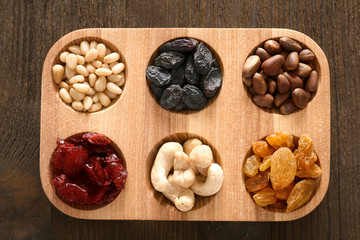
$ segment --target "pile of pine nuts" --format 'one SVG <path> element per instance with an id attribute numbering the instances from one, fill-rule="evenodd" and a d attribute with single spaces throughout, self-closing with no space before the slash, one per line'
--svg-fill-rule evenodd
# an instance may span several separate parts
<path id="1" fill-rule="evenodd" d="M 113 52 L 102 43 L 83 41 L 78 45 L 73 45 L 68 47 L 68 51 L 65 51 L 60 54 L 60 61 L 66 65 L 57 64 L 52 67 L 53 80 L 60 87 L 59 94 L 62 100 L 66 103 L 72 106 L 72 108 L 78 111 L 91 112 L 96 112 L 110 105 L 112 101 L 122 94 L 122 86 L 124 86 L 125 78 L 123 71 L 125 67 L 124 63 L 120 62 L 120 53 Z"/>

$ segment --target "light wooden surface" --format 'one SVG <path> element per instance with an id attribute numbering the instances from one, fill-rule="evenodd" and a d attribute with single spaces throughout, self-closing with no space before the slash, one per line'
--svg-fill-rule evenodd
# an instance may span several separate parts
<path id="1" fill-rule="evenodd" d="M 327 60 L 323 52 L 313 40 L 299 32 L 283 29 L 179 29 L 83 29 L 69 33 L 56 42 L 48 53 L 43 66 L 41 107 L 40 167 L 41 180 L 44 191 L 54 206 L 66 214 L 74 217 L 88 219 L 122 219 L 167 220 L 242 221 L 283 221 L 296 219 L 307 215 L 321 202 L 328 188 L 330 167 L 330 105 L 329 70 Z M 314 197 L 307 205 L 291 213 L 279 213 L 271 212 L 255 205 L 245 188 L 241 169 L 244 158 L 253 141 L 262 138 L 276 130 L 287 131 L 299 137 L 303 133 L 310 133 L 315 143 L 315 148 L 320 160 L 323 173 Z M 79 209 L 71 207 L 60 200 L 52 189 L 49 165 L 52 152 L 56 147 L 56 137 L 66 138 L 74 134 L 89 131 L 93 131 L 103 133 L 115 142 L 125 157 L 129 174 L 125 188 L 111 204 L 95 209 Z M 266 112 L 254 105 L 247 95 L 241 80 L 241 68 L 248 54 L 263 40 L 287 35 L 305 44 L 314 52 L 319 63 L 318 67 L 320 80 L 318 92 L 306 109 L 287 116 Z M 151 55 L 161 44 L 171 39 L 185 36 L 197 38 L 211 46 L 220 58 L 223 75 L 223 84 L 217 99 L 204 110 L 187 114 L 170 112 L 163 109 L 154 101 L 146 83 L 145 70 Z M 122 55 L 126 64 L 126 84 L 123 94 L 117 102 L 105 110 L 91 114 L 76 112 L 62 102 L 52 81 L 51 68 L 62 50 L 71 43 L 96 37 L 112 44 Z M 154 157 L 154 148 L 168 136 L 183 138 L 184 134 L 197 135 L 204 139 L 214 147 L 218 153 L 224 172 L 224 181 L 222 189 L 213 198 L 197 198 L 194 209 L 186 213 L 179 212 L 171 204 L 152 188 L 149 177 L 150 167 Z"/>

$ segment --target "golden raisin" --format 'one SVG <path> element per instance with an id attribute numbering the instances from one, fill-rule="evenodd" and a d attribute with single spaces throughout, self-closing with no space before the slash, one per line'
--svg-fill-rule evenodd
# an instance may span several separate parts
<path id="1" fill-rule="evenodd" d="M 286 212 L 290 212 L 302 206 L 309 201 L 315 188 L 315 181 L 311 179 L 306 179 L 297 183 L 292 190 L 288 199 L 287 200 L 287 207 Z"/>
<path id="2" fill-rule="evenodd" d="M 290 134 L 286 132 L 283 132 L 279 131 L 266 137 L 267 142 L 276 150 L 280 148 L 281 147 L 287 147 L 291 149 L 293 149 L 295 146 L 293 142 L 293 136 Z"/>
<path id="3" fill-rule="evenodd" d="M 281 147 L 275 152 L 274 153 L 271 158 L 270 179 L 274 190 L 279 190 L 288 186 L 294 179 L 296 175 L 297 167 L 296 160 L 294 156 L 294 155 L 290 149 L 285 147 Z"/>
<path id="4" fill-rule="evenodd" d="M 286 207 L 286 201 L 277 199 L 276 203 L 275 203 L 270 206 L 278 209 L 284 209 L 282 208 Z"/>
<path id="5" fill-rule="evenodd" d="M 295 157 L 298 163 L 298 168 L 301 169 L 309 169 L 311 165 L 315 163 L 317 160 L 317 156 L 314 150 L 314 147 L 313 142 L 311 138 L 308 134 L 303 134 L 300 138 L 298 142 L 298 148 L 294 152 Z"/>
<path id="6" fill-rule="evenodd" d="M 262 158 L 271 155 L 275 150 L 265 141 L 259 141 L 252 143 L 252 148 L 255 154 Z"/>
<path id="7" fill-rule="evenodd" d="M 269 155 L 269 156 L 264 157 L 262 162 L 260 164 L 259 169 L 260 171 L 264 171 L 268 169 L 271 165 L 271 156 L 273 155 Z"/>
<path id="8" fill-rule="evenodd" d="M 277 199 L 282 200 L 287 200 L 289 196 L 291 191 L 293 188 L 295 184 L 294 181 L 292 182 L 286 187 L 282 189 L 278 190 L 275 191 L 275 195 Z"/>
<path id="9" fill-rule="evenodd" d="M 310 169 L 305 169 L 299 170 L 296 174 L 297 177 L 304 178 L 316 178 L 320 176 L 322 172 L 320 167 L 316 164 L 312 164 L 309 168 Z"/>
<path id="10" fill-rule="evenodd" d="M 244 174 L 248 177 L 252 177 L 255 176 L 258 172 L 259 167 L 260 163 L 260 157 L 257 156 L 257 155 L 253 155 L 248 158 L 247 158 L 245 163 L 243 169 Z"/>
<path id="11" fill-rule="evenodd" d="M 258 191 L 268 186 L 269 182 L 269 171 L 264 171 L 266 172 L 260 172 L 253 177 L 248 178 L 245 183 L 245 185 L 247 189 L 249 192 L 253 192 Z"/>
<path id="12" fill-rule="evenodd" d="M 276 203 L 277 200 L 275 196 L 275 191 L 269 187 L 267 187 L 257 192 L 253 197 L 253 198 L 257 205 L 261 206 L 265 206 L 270 205 Z"/>

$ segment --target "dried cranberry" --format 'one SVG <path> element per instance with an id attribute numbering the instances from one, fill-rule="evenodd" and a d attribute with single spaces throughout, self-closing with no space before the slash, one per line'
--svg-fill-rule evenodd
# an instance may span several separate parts
<path id="1" fill-rule="evenodd" d="M 109 144 L 110 144 L 111 140 L 102 134 L 92 132 L 88 132 L 83 135 L 82 138 L 92 144 L 97 145 L 105 146 Z"/>
<path id="2" fill-rule="evenodd" d="M 125 168 L 121 163 L 120 159 L 114 154 L 109 154 L 106 158 L 105 160 L 107 164 L 106 167 L 106 169 L 113 182 L 114 183 L 117 190 L 121 190 L 123 187 L 124 181 L 126 178 L 128 174 L 127 175 L 127 171 Z"/>
<path id="3" fill-rule="evenodd" d="M 57 188 L 56 190 L 58 196 L 64 201 L 72 203 L 76 203 L 85 204 L 89 203 L 89 196 L 86 190 L 77 185 L 73 183 L 66 183 L 62 186 Z"/>
<path id="4" fill-rule="evenodd" d="M 88 176 L 90 180 L 100 186 L 105 186 L 110 185 L 111 181 L 109 179 L 107 171 L 102 166 L 102 164 L 103 158 L 95 156 L 94 156 L 90 158 L 89 157 L 89 162 L 85 164 L 84 169 Z"/>

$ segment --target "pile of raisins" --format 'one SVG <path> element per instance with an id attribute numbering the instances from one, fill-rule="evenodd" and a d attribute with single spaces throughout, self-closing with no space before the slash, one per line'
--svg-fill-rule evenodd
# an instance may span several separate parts
<path id="1" fill-rule="evenodd" d="M 125 181 L 128 174 L 126 169 L 122 161 L 113 151 L 110 145 L 111 140 L 101 134 L 89 132 L 84 134 L 79 138 L 70 138 L 66 141 L 59 138 L 57 142 L 58 147 L 53 154 L 51 160 L 56 170 L 52 180 L 55 191 L 59 198 L 68 203 L 87 204 L 103 204 L 113 201 L 119 194 L 124 187 Z"/>
<path id="2" fill-rule="evenodd" d="M 176 111 L 183 110 L 200 110 L 204 108 L 208 100 L 216 95 L 222 84 L 222 75 L 218 63 L 216 59 L 208 48 L 204 43 L 191 38 L 180 38 L 168 42 L 159 47 L 160 54 L 155 60 L 153 64 L 146 69 L 146 76 L 150 81 L 151 89 L 155 97 L 163 108 Z"/>

